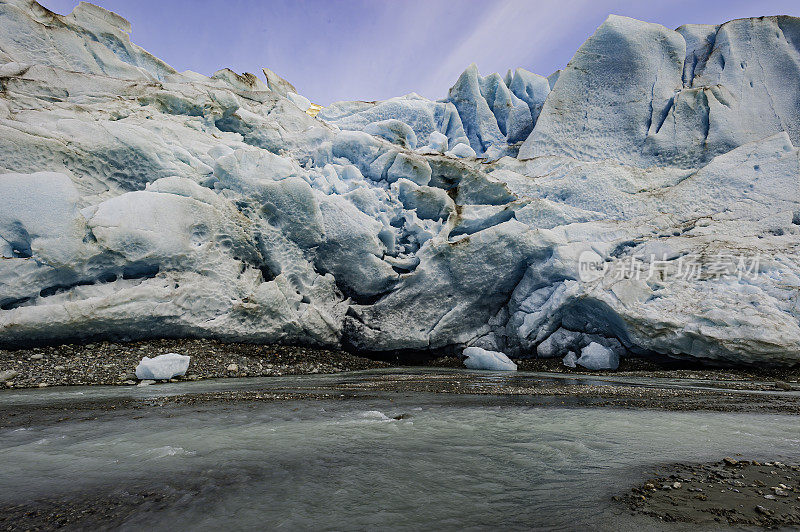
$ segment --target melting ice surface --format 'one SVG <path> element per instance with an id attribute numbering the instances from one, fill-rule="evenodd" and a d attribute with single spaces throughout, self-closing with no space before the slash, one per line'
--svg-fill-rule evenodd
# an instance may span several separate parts
<path id="1" fill-rule="evenodd" d="M 623 492 L 660 462 L 716 460 L 738 452 L 754 458 L 792 460 L 800 456 L 800 423 L 792 416 L 524 406 L 507 397 L 411 393 L 372 394 L 369 398 L 221 403 L 137 410 L 135 415 L 107 414 L 92 420 L 66 422 L 0 431 L 0 506 L 51 497 L 95 498 L 100 505 L 104 496 L 144 490 L 167 494 L 167 504 L 141 504 L 120 526 L 125 529 L 201 530 L 224 529 L 457 529 L 473 527 L 576 529 L 652 529 L 654 522 L 636 520 L 615 510 L 610 496 Z M 49 401 L 66 400 L 82 392 L 85 399 L 127 395 L 155 398 L 180 385 L 167 385 L 145 389 L 74 389 L 50 392 Z M 0 409 L 37 401 L 40 391 L 0 395 Z M 207 386 L 242 386 L 238 384 L 201 384 Z"/>
<path id="2" fill-rule="evenodd" d="M 467 67 L 442 101 L 410 94 L 379 102 L 339 102 L 316 111 L 288 82 L 266 68 L 266 83 L 253 74 L 222 69 L 209 77 L 175 70 L 131 42 L 131 23 L 104 9 L 82 1 L 69 16 L 57 16 L 30 0 L 0 2 L 0 287 L 0 344 L 99 338 L 186 337 L 354 348 L 372 352 L 459 350 L 469 346 L 516 355 L 565 356 L 595 342 L 621 355 L 648 353 L 752 365 L 800 363 L 800 274 L 800 19 L 782 16 L 740 19 L 719 25 L 689 25 L 674 29 L 612 15 L 588 38 L 565 68 L 548 79 L 525 70 L 482 76 L 475 65 Z"/>

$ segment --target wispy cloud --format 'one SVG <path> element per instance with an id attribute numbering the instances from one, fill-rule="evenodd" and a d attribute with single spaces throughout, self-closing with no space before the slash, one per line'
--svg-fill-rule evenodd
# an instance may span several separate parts
<path id="1" fill-rule="evenodd" d="M 122 15 L 133 23 L 133 40 L 180 70 L 191 69 L 208 75 L 223 67 L 257 73 L 265 65 L 288 79 L 311 100 L 323 104 L 342 99 L 384 99 L 414 91 L 431 98 L 442 98 L 466 66 L 475 61 L 483 74 L 519 67 L 544 75 L 564 66 L 580 45 L 611 12 L 674 27 L 684 23 L 719 23 L 733 18 L 781 13 L 800 15 L 798 0 L 703 0 L 674 0 L 664 3 L 623 0 L 293 0 L 93 0 L 98 4 Z M 39 0 L 58 13 L 70 12 L 78 0 Z"/>

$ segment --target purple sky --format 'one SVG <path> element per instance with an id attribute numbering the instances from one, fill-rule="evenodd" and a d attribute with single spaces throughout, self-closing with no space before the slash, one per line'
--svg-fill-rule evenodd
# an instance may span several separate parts
<path id="1" fill-rule="evenodd" d="M 673 27 L 686 23 L 720 23 L 734 18 L 780 14 L 800 15 L 800 3 L 796 0 L 673 0 L 666 2 L 619 0 L 393 0 L 95 0 L 97 4 L 118 13 L 133 23 L 132 40 L 179 70 L 192 70 L 208 75 L 223 67 L 260 74 L 260 67 L 267 66 L 294 84 L 298 91 L 323 106 L 338 100 L 378 100 L 413 92 L 435 99 L 442 98 L 466 66 L 475 61 L 481 73 L 504 72 L 509 68 L 522 67 L 545 76 L 566 64 L 580 45 L 611 12 Z M 74 0 L 38 0 L 54 12 L 68 14 L 78 2 Z"/>

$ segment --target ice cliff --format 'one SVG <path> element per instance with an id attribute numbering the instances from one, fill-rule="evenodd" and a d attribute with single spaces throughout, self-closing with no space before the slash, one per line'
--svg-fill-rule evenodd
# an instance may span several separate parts
<path id="1" fill-rule="evenodd" d="M 470 65 L 442 101 L 432 101 L 413 94 L 379 102 L 339 102 L 320 110 L 268 69 L 265 82 L 224 69 L 210 77 L 176 70 L 130 42 L 128 21 L 90 4 L 82 3 L 69 15 L 59 16 L 28 0 L 0 2 L 0 344 L 96 337 L 127 339 L 157 336 L 201 336 L 259 342 L 305 343 L 377 351 L 445 350 L 471 346 L 522 356 L 563 356 L 592 344 L 623 356 L 649 353 L 741 363 L 800 363 L 800 158 L 800 20 L 784 16 L 737 20 L 717 26 L 686 25 L 676 30 L 617 16 L 608 17 L 563 70 L 545 78 L 523 70 L 483 77 Z"/>

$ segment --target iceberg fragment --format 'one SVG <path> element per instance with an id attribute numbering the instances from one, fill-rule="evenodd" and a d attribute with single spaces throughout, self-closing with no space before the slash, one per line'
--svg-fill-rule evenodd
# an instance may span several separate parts
<path id="1" fill-rule="evenodd" d="M 151 358 L 145 356 L 137 366 L 135 371 L 137 379 L 144 380 L 165 380 L 184 375 L 187 372 L 191 357 L 174 353 L 167 353 Z"/>
<path id="2" fill-rule="evenodd" d="M 463 143 L 459 143 L 450 150 L 444 154 L 447 155 L 460 158 L 475 157 L 477 153 L 471 147 Z"/>
<path id="3" fill-rule="evenodd" d="M 518 366 L 504 354 L 500 352 L 490 351 L 477 347 L 468 347 L 462 352 L 465 357 L 464 364 L 469 369 L 500 371 L 516 371 Z"/>
<path id="4" fill-rule="evenodd" d="M 603 346 L 593 341 L 581 350 L 581 356 L 575 362 L 579 365 L 591 370 L 616 370 L 619 365 L 619 359 L 618 355 L 608 348 Z"/>
<path id="5" fill-rule="evenodd" d="M 448 147 L 448 138 L 444 135 L 437 131 L 433 131 L 430 135 L 428 139 L 428 146 L 433 150 L 437 152 L 443 153 L 447 151 Z"/>

